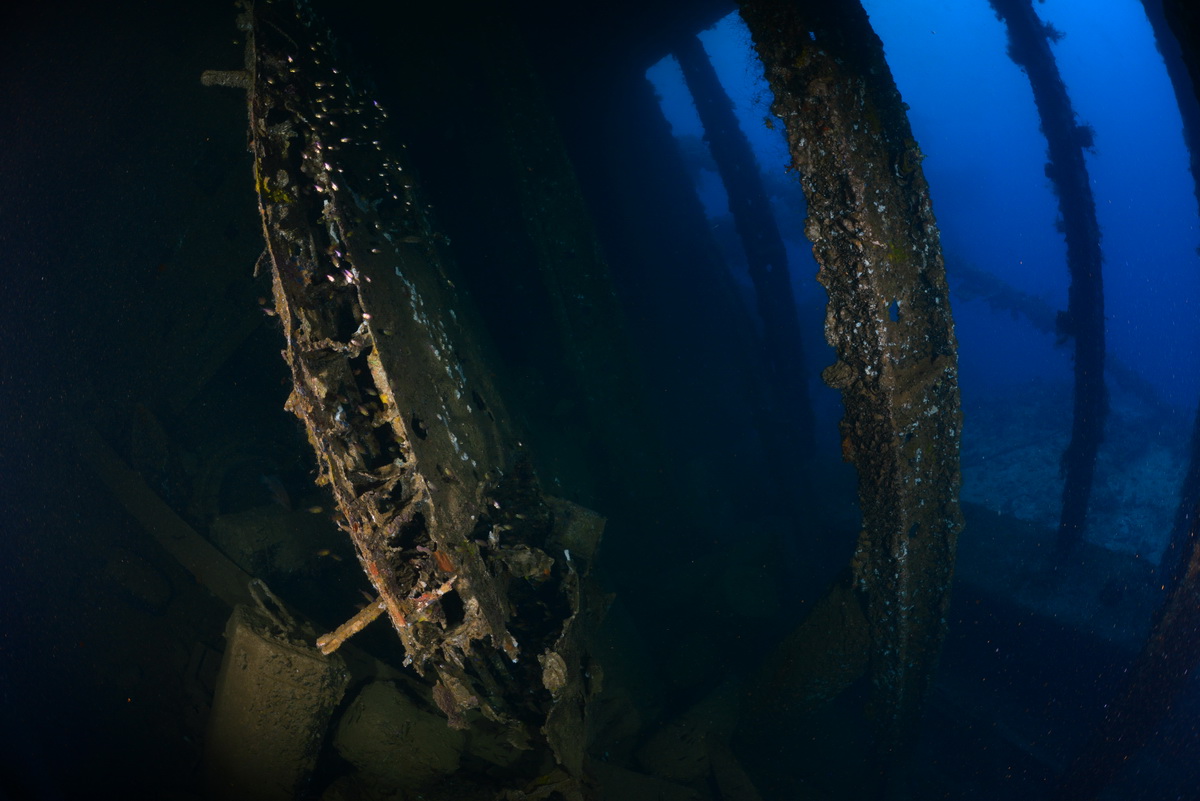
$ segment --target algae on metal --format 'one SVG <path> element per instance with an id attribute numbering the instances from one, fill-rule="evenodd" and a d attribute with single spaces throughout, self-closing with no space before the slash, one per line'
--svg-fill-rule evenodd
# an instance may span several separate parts
<path id="1" fill-rule="evenodd" d="M 1059 559 L 1065 558 L 1083 538 L 1099 446 L 1108 412 L 1105 372 L 1106 348 L 1100 231 L 1084 151 L 1092 147 L 1094 134 L 1090 126 L 1079 124 L 1050 45 L 1063 35 L 1041 21 L 1029 0 L 989 0 L 994 10 L 1007 26 L 1009 56 L 1028 76 L 1048 148 L 1045 172 L 1058 198 L 1060 217 L 1058 225 L 1066 243 L 1069 275 L 1068 308 L 1057 316 L 1059 336 L 1074 339 L 1074 395 L 1071 439 L 1063 456 L 1064 489 L 1058 535 Z"/>
<path id="2" fill-rule="evenodd" d="M 479 713 L 501 726 L 514 748 L 548 748 L 574 777 L 581 773 L 587 656 L 582 644 L 580 581 L 598 544 L 602 518 L 543 494 L 485 364 L 479 327 L 456 291 L 448 250 L 419 187 L 405 147 L 389 140 L 388 112 L 347 69 L 326 31 L 311 12 L 281 0 L 253 4 L 240 18 L 247 35 L 246 79 L 256 183 L 278 318 L 282 325 L 294 388 L 286 406 L 303 421 L 317 459 L 320 483 L 330 487 L 365 574 L 405 648 L 405 662 L 427 678 L 434 701 L 454 727 L 469 727 Z M 577 534 L 582 519 L 590 534 Z"/>
<path id="3" fill-rule="evenodd" d="M 829 293 L 825 332 L 838 357 L 822 376 L 842 393 L 846 412 L 841 424 L 843 456 L 857 467 L 863 520 L 850 580 L 865 614 L 877 764 L 886 770 L 912 737 L 944 637 L 946 612 L 957 537 L 963 523 L 958 503 L 961 412 L 957 379 L 957 351 L 939 236 L 917 147 L 879 42 L 858 3 L 784 2 L 777 0 L 747 0 L 740 5 L 775 99 L 771 109 L 784 121 L 793 168 L 798 171 L 809 204 L 806 231 L 820 269 L 818 279 Z"/>

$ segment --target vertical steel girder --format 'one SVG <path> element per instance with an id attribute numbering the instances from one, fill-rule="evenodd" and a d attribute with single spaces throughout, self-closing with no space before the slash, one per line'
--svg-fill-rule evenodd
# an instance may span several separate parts
<path id="1" fill-rule="evenodd" d="M 838 360 L 824 371 L 825 381 L 844 395 L 843 456 L 857 467 L 863 523 L 852 566 L 854 586 L 865 611 L 870 643 L 869 662 L 877 752 L 885 762 L 902 752 L 914 729 L 942 643 L 957 536 L 961 528 L 959 448 L 961 417 L 957 376 L 957 352 L 940 243 L 918 149 L 878 40 L 858 3 L 794 2 L 747 0 L 740 5 L 774 95 L 773 112 L 784 121 L 790 152 L 808 201 L 807 232 L 820 268 L 818 279 L 829 292 L 825 334 Z"/>

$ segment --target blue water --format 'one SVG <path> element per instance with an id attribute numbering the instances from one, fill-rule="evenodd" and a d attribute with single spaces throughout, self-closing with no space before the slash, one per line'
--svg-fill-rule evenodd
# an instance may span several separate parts
<path id="1" fill-rule="evenodd" d="M 1111 412 L 1100 449 L 1085 539 L 1095 549 L 1062 584 L 1039 575 L 1061 507 L 1060 459 L 1071 429 L 1072 357 L 1070 345 L 1007 309 L 995 309 L 971 293 L 968 272 L 989 274 L 1045 313 L 1066 308 L 1069 280 L 1057 198 L 1044 171 L 1046 147 L 1028 78 L 1007 56 L 1007 31 L 987 3 L 869 0 L 863 3 L 881 40 L 920 148 L 941 235 L 957 331 L 964 416 L 962 497 L 967 509 L 945 665 L 934 691 L 935 704 L 989 705 L 996 717 L 983 723 L 1039 760 L 1063 761 L 1074 755 L 1079 734 L 1113 699 L 1112 672 L 1123 675 L 1145 632 L 1161 586 L 1153 573 L 1172 532 L 1188 457 L 1186 444 L 1200 392 L 1200 228 L 1178 102 L 1140 2 L 1057 0 L 1034 4 L 1039 16 L 1064 36 L 1051 46 L 1079 123 L 1095 131 L 1086 161 L 1101 231 Z M 700 36 L 756 155 L 788 253 L 809 359 L 818 369 L 834 359 L 819 337 L 822 292 L 813 279 L 816 268 L 802 231 L 803 203 L 776 181 L 789 164 L 780 121 L 770 113 L 771 98 L 745 26 L 734 13 Z M 1189 797 L 1187 762 L 1196 751 L 1195 728 L 1179 718 L 1167 718 L 1132 768 L 1106 790 L 1103 798 Z M 715 165 L 693 155 L 703 130 L 677 63 L 669 56 L 648 71 L 674 133 L 686 146 L 694 182 L 715 233 L 733 225 Z M 1023 790 L 989 787 L 981 752 L 1006 746 L 976 742 L 963 731 L 960 783 L 944 797 L 966 797 L 974 781 L 983 797 L 1021 797 L 1049 781 L 1014 756 L 1007 775 L 1032 782 Z M 816 385 L 820 425 L 831 426 L 837 413 Z M 1083 632 L 1098 634 L 1126 656 L 1092 648 Z M 1184 102 L 1197 102 L 1187 87 Z"/>
<path id="2" fill-rule="evenodd" d="M 825 652 L 791 653 L 774 686 L 760 674 L 848 565 L 860 527 L 855 470 L 842 460 L 841 397 L 819 379 L 835 355 L 822 338 L 826 299 L 803 227 L 806 205 L 747 30 L 733 9 L 699 35 L 754 151 L 787 253 L 815 419 L 813 452 L 767 458 L 790 409 L 763 414 L 756 299 L 723 185 L 677 63 L 668 55 L 647 69 L 670 133 L 637 72 L 623 68 L 628 44 L 595 8 L 580 19 L 531 12 L 518 23 L 554 122 L 538 141 L 569 156 L 554 203 L 576 192 L 587 223 L 539 254 L 513 176 L 542 180 L 540 161 L 514 171 L 485 74 L 490 51 L 470 38 L 462 9 L 358 2 L 325 9 L 389 109 L 446 247 L 456 290 L 481 310 L 477 325 L 544 486 L 609 518 L 595 573 L 606 614 L 594 645 L 605 676 L 588 745 L 590 765 L 614 787 L 642 787 L 606 801 L 669 797 L 727 800 L 739 765 L 765 801 L 850 800 L 870 729 L 862 680 L 819 711 L 795 709 L 791 680 Z M 241 36 L 225 3 L 28 9 L 0 34 L 0 186 L 0 258 L 11 284 L 0 297 L 0 723 L 0 798 L 198 797 L 203 741 L 229 610 L 149 535 L 163 503 L 203 537 L 236 551 L 303 615 L 339 624 L 367 585 L 348 538 L 323 516 L 334 504 L 314 482 L 312 447 L 284 405 L 291 387 L 267 276 L 250 277 L 263 245 L 241 93 L 199 85 L 200 70 L 241 65 Z M 1062 499 L 1061 458 L 1071 430 L 1072 344 L 971 294 L 972 276 L 986 274 L 1049 318 L 1065 307 L 1069 282 L 1057 200 L 1044 173 L 1046 150 L 1028 80 L 1006 55 L 1006 32 L 984 0 L 864 0 L 919 142 L 944 250 L 959 347 L 964 517 L 942 661 L 906 766 L 913 798 L 975 799 L 1042 798 L 1109 706 L 1145 641 L 1166 583 L 1159 568 L 1174 523 L 1200 389 L 1200 225 L 1175 96 L 1137 0 L 1045 0 L 1035 10 L 1065 36 L 1052 47 L 1079 120 L 1096 131 L 1087 159 L 1102 235 L 1111 404 L 1082 550 L 1066 565 L 1050 561 Z M 620 381 L 579 386 L 595 353 L 572 353 L 539 261 L 548 252 L 575 256 L 595 250 L 612 280 L 613 336 L 588 341 L 611 346 L 645 398 L 602 396 Z M 1196 798 L 1200 687 L 1188 685 L 1103 800 Z M 220 539 L 239 515 L 279 521 L 263 477 L 276 477 L 313 531 L 269 545 Z M 777 694 L 761 739 L 730 733 L 744 692 L 761 684 Z M 121 497 L 98 475 L 94 431 L 150 493 Z M 396 633 L 382 623 L 358 636 L 372 654 L 402 665 Z M 312 796 L 348 773 L 347 763 L 326 748 Z M 591 50 L 590 35 L 615 37 L 616 51 Z M 449 784 L 427 798 L 458 798 Z"/>
<path id="3" fill-rule="evenodd" d="M 984 271 L 1055 310 L 1065 308 L 1069 280 L 1064 239 L 1055 226 L 1060 207 L 1044 171 L 1046 148 L 1028 79 L 1006 54 L 1006 30 L 986 3 L 881 2 L 864 3 L 883 45 L 921 150 L 939 225 L 954 305 L 964 403 L 967 412 L 997 399 L 1057 393 L 1058 405 L 1069 403 L 1071 348 L 1034 329 L 1026 320 L 958 294 L 957 264 Z M 1164 447 L 1181 433 L 1172 415 L 1187 418 L 1200 396 L 1200 258 L 1200 231 L 1178 107 L 1144 12 L 1138 2 L 1056 2 L 1036 4 L 1041 17 L 1065 35 L 1052 47 L 1079 122 L 1095 129 L 1094 147 L 1085 154 L 1102 235 L 1108 356 L 1149 383 L 1161 408 L 1128 410 L 1110 375 L 1108 388 L 1117 395 L 1107 448 L 1127 437 L 1162 438 Z M 735 13 L 700 35 L 765 175 L 784 175 L 789 161 L 780 121 L 770 113 L 771 98 L 746 28 Z M 1156 559 L 1178 491 L 1179 464 L 1146 466 L 1162 480 L 1138 479 L 1158 495 L 1159 514 L 1136 536 L 1092 530 L 1095 540 Z M 794 291 L 803 308 L 817 308 L 822 295 L 796 204 L 776 196 L 775 213 L 788 248 Z M 669 56 L 648 71 L 676 137 L 695 139 L 704 135 L 677 63 Z M 694 170 L 697 189 L 715 229 L 732 225 L 714 164 Z M 968 412 L 966 450 L 968 496 L 984 477 L 973 467 L 976 441 Z M 807 345 L 818 367 L 833 360 L 816 336 Z M 1053 492 L 1044 493 L 1042 518 L 1053 518 Z M 1035 483 L 1054 471 L 1044 463 L 1029 478 Z M 1124 412 L 1147 415 L 1165 424 L 1130 419 Z"/>
<path id="4" fill-rule="evenodd" d="M 1096 129 L 1095 148 L 1086 156 L 1103 237 L 1109 343 L 1115 357 L 1139 369 L 1172 403 L 1189 408 L 1200 393 L 1200 354 L 1191 344 L 1200 336 L 1200 318 L 1193 312 L 1200 294 L 1196 255 L 1200 235 L 1176 100 L 1140 4 L 1129 2 L 1092 3 L 1059 1 L 1036 6 L 1065 36 L 1053 47 L 1079 121 Z M 1006 31 L 986 4 L 931 2 L 869 2 L 864 5 L 883 44 L 923 154 L 953 285 L 955 260 L 965 260 L 1060 308 L 1065 305 L 1068 280 L 1063 239 L 1053 226 L 1059 209 L 1043 170 L 1045 148 L 1028 80 L 1006 55 Z M 779 126 L 768 128 L 770 96 L 741 20 L 733 14 L 701 36 L 765 172 L 782 169 L 789 161 Z M 980 380 L 997 373 L 1006 382 L 1060 370 L 1059 361 L 1043 352 L 1019 360 L 994 358 L 997 346 L 963 314 L 958 321 L 964 369 Z M 649 72 L 678 136 L 703 134 L 673 59 L 667 59 Z M 720 186 L 700 185 L 708 209 L 721 208 Z M 796 219 L 783 224 L 784 236 L 801 237 Z"/>

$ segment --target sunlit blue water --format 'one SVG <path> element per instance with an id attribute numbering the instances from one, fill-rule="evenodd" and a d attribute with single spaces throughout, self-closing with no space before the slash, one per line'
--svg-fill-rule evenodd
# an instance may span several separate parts
<path id="1" fill-rule="evenodd" d="M 985 271 L 1052 310 L 1065 309 L 1069 280 L 1058 203 L 1044 171 L 1046 148 L 1028 79 L 1008 57 L 1006 30 L 986 3 L 918 2 L 869 2 L 864 4 L 881 39 L 921 150 L 941 233 L 955 310 L 966 421 L 967 497 L 992 503 L 1048 522 L 1056 516 L 1057 476 L 1050 452 L 1065 445 L 1065 431 L 1044 451 L 1029 455 L 1028 489 L 984 470 L 980 453 L 995 449 L 971 429 L 971 410 L 1025 398 L 1032 416 L 1070 403 L 1071 349 L 1015 315 L 958 294 L 957 265 Z M 1090 533 L 1093 539 L 1154 558 L 1166 537 L 1181 475 L 1178 455 L 1165 452 L 1181 433 L 1171 412 L 1186 418 L 1200 395 L 1200 260 L 1196 205 L 1176 99 L 1141 5 L 1133 2 L 1056 2 L 1035 6 L 1064 36 L 1053 48 L 1078 119 L 1095 130 L 1095 146 L 1085 155 L 1102 233 L 1108 357 L 1147 381 L 1162 408 L 1127 399 L 1108 377 L 1114 407 L 1099 483 L 1136 483 L 1157 512 L 1134 523 L 1107 519 Z M 765 173 L 781 175 L 789 161 L 779 121 L 770 114 L 770 96 L 744 26 L 735 13 L 701 36 Z M 818 310 L 822 296 L 797 207 L 776 196 L 776 215 L 788 245 L 794 288 L 802 309 Z M 696 139 L 704 135 L 676 63 L 668 57 L 649 71 L 677 137 Z M 713 164 L 695 169 L 697 186 L 716 229 L 731 226 L 723 190 Z M 1157 442 L 1146 464 L 1132 463 L 1120 449 L 1131 439 Z M 833 359 L 815 335 L 806 344 L 821 365 Z M 1112 476 L 1114 462 L 1140 475 Z M 1126 497 L 1138 490 L 1113 490 Z"/>

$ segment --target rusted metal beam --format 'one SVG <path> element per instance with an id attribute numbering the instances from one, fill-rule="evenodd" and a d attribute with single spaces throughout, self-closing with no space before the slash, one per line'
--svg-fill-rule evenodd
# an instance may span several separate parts
<path id="1" fill-rule="evenodd" d="M 876 764 L 886 772 L 911 740 L 942 644 L 957 537 L 963 523 L 958 503 L 960 414 L 956 346 L 940 242 L 919 153 L 879 41 L 858 2 L 793 2 L 789 0 L 746 0 L 740 5 L 774 96 L 773 111 L 784 121 L 790 152 L 808 201 L 807 233 L 820 269 L 818 279 L 829 292 L 825 337 L 836 350 L 838 361 L 823 372 L 826 382 L 844 394 L 843 455 L 858 469 L 863 525 L 852 566 L 853 585 L 863 605 L 869 635 Z"/>
<path id="2" fill-rule="evenodd" d="M 1075 382 L 1072 435 L 1062 460 L 1065 478 L 1058 536 L 1059 557 L 1067 555 L 1083 537 L 1098 450 L 1108 409 L 1104 378 L 1105 334 L 1100 233 L 1083 150 L 1092 146 L 1093 133 L 1089 126 L 1079 125 L 1049 44 L 1060 33 L 1040 21 L 1030 0 L 990 0 L 992 7 L 1007 25 L 1010 57 L 1025 72 L 1030 81 L 1043 132 L 1048 142 L 1048 161 L 1045 170 L 1059 200 L 1061 228 L 1066 241 L 1070 281 L 1067 310 L 1058 316 L 1059 334 L 1074 338 L 1074 366 Z"/>
<path id="3" fill-rule="evenodd" d="M 247 38 L 246 81 L 224 79 L 225 85 L 247 85 L 251 148 L 277 316 L 281 324 L 294 388 L 286 406 L 305 424 L 319 467 L 318 483 L 329 485 L 365 573 L 406 652 L 405 662 L 424 675 L 433 669 L 432 696 L 454 727 L 471 727 L 480 713 L 501 727 L 512 744 L 535 749 L 547 746 L 573 777 L 581 774 L 585 687 L 580 620 L 580 576 L 598 543 L 600 518 L 544 496 L 522 452 L 522 444 L 489 375 L 482 348 L 483 332 L 457 290 L 448 248 L 424 199 L 405 147 L 390 140 L 388 112 L 347 69 L 327 31 L 311 12 L 287 0 L 261 0 L 240 16 Z M 576 519 L 592 520 L 588 537 L 570 533 Z"/>

